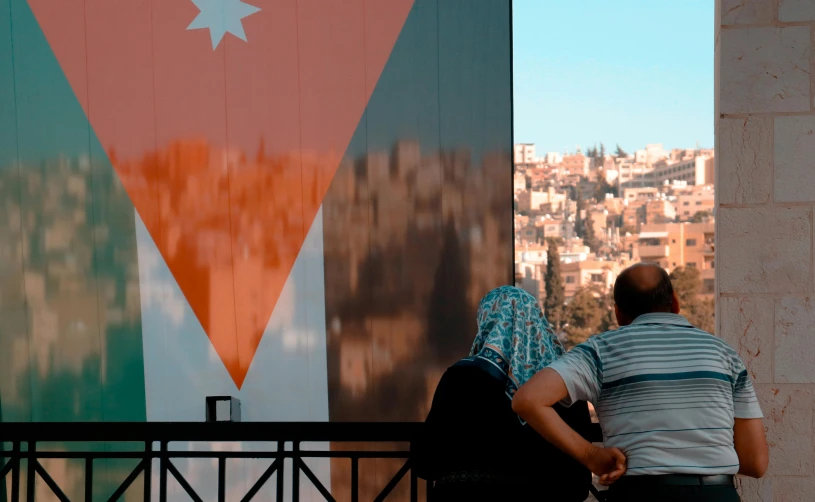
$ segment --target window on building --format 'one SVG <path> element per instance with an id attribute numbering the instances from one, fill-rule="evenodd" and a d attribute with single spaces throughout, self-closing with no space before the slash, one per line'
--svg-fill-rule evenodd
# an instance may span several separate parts
<path id="1" fill-rule="evenodd" d="M 714 293 L 715 291 L 715 280 L 713 279 L 704 279 L 703 283 L 704 285 L 704 289 L 706 293 Z"/>
<path id="2" fill-rule="evenodd" d="M 571 275 L 567 275 L 565 278 L 565 283 L 568 284 L 574 284 L 575 282 L 575 277 Z"/>
<path id="3" fill-rule="evenodd" d="M 698 206 L 701 205 L 701 201 L 697 201 L 694 203 Z"/>
<path id="4" fill-rule="evenodd" d="M 686 246 L 691 247 L 697 246 L 696 245 L 696 239 L 687 239 L 686 242 Z"/>
<path id="5" fill-rule="evenodd" d="M 591 274 L 590 278 L 591 282 L 600 283 L 604 281 L 604 278 L 603 274 Z"/>
<path id="6" fill-rule="evenodd" d="M 696 263 L 694 262 L 687 262 L 686 265 L 687 268 L 696 268 Z"/>
<path id="7" fill-rule="evenodd" d="M 685 201 L 684 203 L 683 201 L 683 206 L 689 206 L 689 201 Z"/>

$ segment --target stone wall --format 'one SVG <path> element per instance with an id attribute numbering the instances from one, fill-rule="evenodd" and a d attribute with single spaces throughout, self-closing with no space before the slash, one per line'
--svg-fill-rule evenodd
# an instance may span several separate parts
<path id="1" fill-rule="evenodd" d="M 813 277 L 813 211 L 815 204 L 815 83 L 812 77 L 815 28 L 815 0 L 717 0 L 716 48 L 717 186 L 717 333 L 739 351 L 753 377 L 764 411 L 771 456 L 768 476 L 761 480 L 740 479 L 744 501 L 809 502 L 815 499 L 815 398 L 815 285 Z"/>

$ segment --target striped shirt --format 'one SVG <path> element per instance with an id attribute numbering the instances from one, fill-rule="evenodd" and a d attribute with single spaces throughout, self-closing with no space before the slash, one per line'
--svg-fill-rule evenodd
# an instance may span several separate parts
<path id="1" fill-rule="evenodd" d="M 569 394 L 563 404 L 570 405 L 576 401 L 590 401 L 595 407 L 603 433 L 605 447 L 617 447 L 627 455 L 628 463 L 627 475 L 687 474 L 736 474 L 739 467 L 733 436 L 734 418 L 750 419 L 763 417 L 751 380 L 742 361 L 734 350 L 720 339 L 694 327 L 681 315 L 662 313 L 641 315 L 630 325 L 591 338 L 551 365 L 565 381 Z"/>

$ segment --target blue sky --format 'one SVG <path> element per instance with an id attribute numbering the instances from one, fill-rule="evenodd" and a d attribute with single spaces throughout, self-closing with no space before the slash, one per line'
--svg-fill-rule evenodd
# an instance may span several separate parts
<path id="1" fill-rule="evenodd" d="M 649 143 L 663 143 L 666 148 L 713 147 L 714 130 L 714 0 L 684 0 L 680 2 L 655 0 L 513 0 L 515 142 L 536 142 L 538 155 L 551 151 L 574 150 L 578 144 L 584 149 L 601 141 L 612 151 L 618 142 L 628 153 Z"/>

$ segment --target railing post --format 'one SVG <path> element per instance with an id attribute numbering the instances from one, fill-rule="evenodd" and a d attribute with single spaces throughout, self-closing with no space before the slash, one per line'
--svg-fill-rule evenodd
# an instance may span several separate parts
<path id="1" fill-rule="evenodd" d="M 418 480 L 412 460 L 410 460 L 411 464 L 410 471 L 410 498 L 411 502 L 418 502 Z"/>
<path id="2" fill-rule="evenodd" d="M 85 502 L 93 502 L 93 457 L 90 456 L 85 458 Z"/>
<path id="3" fill-rule="evenodd" d="M 300 447 L 299 441 L 295 440 L 292 444 L 293 460 L 292 464 L 293 468 L 292 477 L 292 502 L 299 502 L 299 495 L 300 483 L 299 479 L 300 469 L 300 462 L 302 461 L 299 455 Z"/>
<path id="4" fill-rule="evenodd" d="M 13 459 L 15 463 L 12 467 L 12 481 L 11 498 L 12 502 L 19 502 L 20 498 L 20 475 L 21 453 L 21 448 L 19 440 L 12 443 L 12 451 Z"/>
<path id="5" fill-rule="evenodd" d="M 226 500 L 225 491 L 226 493 L 226 482 L 225 478 L 226 474 L 226 459 L 222 456 L 218 458 L 218 502 L 225 502 Z"/>
<path id="6" fill-rule="evenodd" d="M 359 476 L 358 467 L 359 461 L 358 457 L 355 456 L 351 458 L 351 502 L 359 502 Z"/>
<path id="7" fill-rule="evenodd" d="M 160 450 L 161 456 L 159 465 L 160 477 L 159 498 L 160 502 L 166 502 L 167 498 L 167 464 L 168 460 L 167 456 L 168 452 L 168 446 L 167 441 L 160 441 Z"/>
<path id="8" fill-rule="evenodd" d="M 26 500 L 29 502 L 35 502 L 35 478 L 36 470 L 35 472 L 36 454 L 36 442 L 28 440 L 27 444 L 28 448 L 27 457 L 27 473 Z"/>
<path id="9" fill-rule="evenodd" d="M 152 441 L 145 441 L 144 472 L 144 492 L 143 497 L 146 502 L 150 502 L 152 497 L 152 463 L 153 459 L 152 450 Z"/>
<path id="10" fill-rule="evenodd" d="M 278 451 L 282 453 L 280 457 L 280 462 L 279 466 L 277 470 L 277 482 L 276 501 L 280 502 L 284 500 L 285 458 L 285 441 L 278 441 Z"/>

